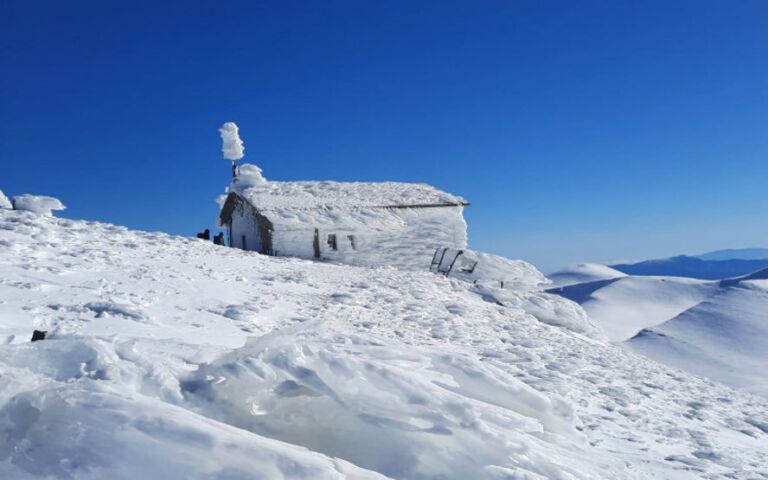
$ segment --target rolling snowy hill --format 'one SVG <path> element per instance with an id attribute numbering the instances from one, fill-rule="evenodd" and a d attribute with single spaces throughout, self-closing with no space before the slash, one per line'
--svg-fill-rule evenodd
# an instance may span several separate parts
<path id="1" fill-rule="evenodd" d="M 662 324 L 643 330 L 627 343 L 635 350 L 665 363 L 694 372 L 733 386 L 768 396 L 768 302 L 768 269 L 736 281 L 724 281 L 712 296 Z"/>
<path id="2" fill-rule="evenodd" d="M 379 478 L 444 479 L 764 478 L 768 467 L 768 401 L 664 366 L 601 339 L 584 323 L 580 307 L 535 288 L 540 275 L 522 262 L 515 290 L 503 290 L 424 272 L 404 272 L 389 268 L 361 268 L 269 257 L 157 233 L 136 232 L 112 225 L 39 216 L 29 212 L 0 211 L 0 420 L 0 478 L 338 479 Z M 32 329 L 49 330 L 48 340 L 29 343 Z"/>
<path id="3" fill-rule="evenodd" d="M 656 360 L 716 380 L 725 384 L 768 396 L 768 377 L 764 374 L 768 366 L 768 279 L 768 269 L 745 276 L 717 281 L 710 281 L 676 277 L 648 276 L 628 276 L 606 280 L 590 281 L 547 290 L 579 303 L 610 339 L 619 342 L 624 342 L 634 350 Z"/>
<path id="4" fill-rule="evenodd" d="M 717 287 L 716 283 L 693 279 L 674 277 L 626 276 L 602 281 L 594 281 L 549 290 L 582 305 L 591 319 L 600 325 L 605 334 L 613 341 L 626 341 L 642 330 L 662 323 L 698 304 L 713 294 Z"/>
<path id="5" fill-rule="evenodd" d="M 549 275 L 548 277 L 552 283 L 551 288 L 558 288 L 572 285 L 590 283 L 615 279 L 626 276 L 624 273 L 604 265 L 592 263 L 583 263 L 574 265 Z"/>

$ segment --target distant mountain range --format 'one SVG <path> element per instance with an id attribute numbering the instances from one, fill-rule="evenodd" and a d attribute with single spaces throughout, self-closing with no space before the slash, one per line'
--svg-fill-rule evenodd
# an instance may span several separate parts
<path id="1" fill-rule="evenodd" d="M 742 249 L 729 249 L 719 250 L 698 255 L 694 256 L 704 260 L 729 260 L 736 259 L 749 260 L 768 259 L 768 248 L 746 248 Z"/>
<path id="2" fill-rule="evenodd" d="M 721 250 L 695 256 L 681 255 L 669 258 L 643 261 L 636 263 L 630 263 L 610 265 L 610 268 L 629 275 L 650 276 L 672 276 L 694 278 L 708 280 L 716 280 L 745 275 L 768 267 L 768 249 L 758 248 L 740 249 Z"/>

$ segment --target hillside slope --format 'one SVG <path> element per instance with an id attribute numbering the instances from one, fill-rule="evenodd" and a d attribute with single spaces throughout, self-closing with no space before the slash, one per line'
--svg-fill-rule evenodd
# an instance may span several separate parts
<path id="1" fill-rule="evenodd" d="M 572 325 L 579 307 L 537 290 L 496 290 L 428 273 L 409 273 L 387 268 L 357 268 L 269 257 L 162 234 L 135 232 L 116 226 L 2 211 L 0 217 L 0 348 L 0 478 L 134 479 L 139 478 L 386 478 L 556 478 L 764 478 L 768 467 L 768 401 L 654 363 L 599 339 L 549 324 Z M 48 330 L 50 339 L 29 344 L 32 328 Z"/>
<path id="2" fill-rule="evenodd" d="M 662 323 L 670 319 L 705 300 L 717 290 L 717 283 L 677 277 L 626 276 L 621 278 L 571 285 L 561 288 L 548 290 L 578 303 L 586 310 L 590 318 L 597 323 L 611 340 L 618 341 L 628 340 L 642 330 Z"/>
<path id="3" fill-rule="evenodd" d="M 723 286 L 713 296 L 660 325 L 642 331 L 627 343 L 635 350 L 670 365 L 703 375 L 732 386 L 768 396 L 768 381 L 765 373 L 768 369 L 768 280 L 742 280 L 735 282 L 722 282 Z"/>

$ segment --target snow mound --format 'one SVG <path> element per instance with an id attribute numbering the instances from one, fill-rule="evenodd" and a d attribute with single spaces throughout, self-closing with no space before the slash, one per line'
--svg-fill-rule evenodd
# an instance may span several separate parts
<path id="1" fill-rule="evenodd" d="M 57 210 L 63 210 L 66 208 L 60 200 L 54 197 L 38 195 L 22 194 L 24 195 L 13 196 L 13 205 L 16 210 L 30 211 L 38 214 L 47 215 L 52 215 L 52 211 Z"/>
<path id="2" fill-rule="evenodd" d="M 494 367 L 480 363 L 469 355 L 446 349 L 405 348 L 361 335 L 345 336 L 316 324 L 251 340 L 245 346 L 198 370 L 183 386 L 199 412 L 260 435 L 297 444 L 395 478 L 497 478 L 497 469 L 514 478 L 587 478 L 579 473 L 589 466 L 577 453 L 587 446 L 573 426 L 573 411 L 564 401 L 544 395 Z M 571 453 L 564 455 L 550 444 L 566 446 Z M 508 431 L 518 431 L 514 438 L 507 436 Z M 515 454 L 521 451 L 530 452 L 525 457 Z"/>
<path id="3" fill-rule="evenodd" d="M 0 209 L 13 209 L 13 206 L 9 200 L 2 191 L 1 189 L 0 192 Z"/>
<path id="4" fill-rule="evenodd" d="M 252 164 L 243 164 L 238 167 L 238 174 L 232 181 L 231 189 L 234 191 L 241 192 L 249 188 L 255 187 L 261 185 L 263 185 L 268 181 L 263 177 L 261 168 Z"/>
<path id="5" fill-rule="evenodd" d="M 604 265 L 593 263 L 580 263 L 551 274 L 547 276 L 551 282 L 553 288 L 558 288 L 572 285 L 613 279 L 627 276 L 626 274 Z"/>
<path id="6" fill-rule="evenodd" d="M 266 438 L 258 437 L 200 416 L 132 389 L 146 372 L 127 362 L 122 361 L 111 343 L 84 338 L 64 338 L 6 347 L 0 366 L 0 479 L 60 478 L 132 480 L 138 478 L 200 479 L 217 478 L 248 479 L 380 479 L 385 477 L 355 467 L 345 462 Z"/>
<path id="7" fill-rule="evenodd" d="M 451 278 L 456 278 L 473 284 L 482 297 L 497 304 L 524 311 L 543 323 L 568 329 L 575 332 L 597 337 L 603 337 L 598 329 L 579 305 L 556 295 L 542 292 L 541 288 L 550 282 L 532 264 L 519 260 L 513 260 L 491 254 L 465 249 L 464 250 L 445 248 L 439 251 L 431 269 L 436 273 L 444 273 Z"/>
<path id="8" fill-rule="evenodd" d="M 487 253 L 466 249 L 443 248 L 438 250 L 432 270 L 438 273 L 445 273 L 452 277 L 464 280 L 477 285 L 485 285 L 522 291 L 537 290 L 549 282 L 533 265 L 521 260 L 514 260 Z"/>

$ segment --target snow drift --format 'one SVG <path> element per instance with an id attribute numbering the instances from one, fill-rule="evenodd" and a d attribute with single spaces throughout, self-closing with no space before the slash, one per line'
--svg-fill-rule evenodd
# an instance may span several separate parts
<path id="1" fill-rule="evenodd" d="M 497 465 L 507 471 L 547 476 L 553 472 L 568 472 L 578 477 L 578 472 L 588 467 L 576 452 L 588 448 L 574 427 L 572 409 L 562 400 L 544 395 L 504 372 L 451 349 L 405 348 L 362 335 L 343 336 L 314 323 L 256 339 L 198 371 L 182 385 L 198 412 L 258 434 L 296 444 L 396 478 L 482 478 L 494 476 L 480 473 L 489 465 Z M 531 452 L 524 459 L 514 455 L 521 450 Z M 511 430 L 518 432 L 513 440 L 504 433 Z M 565 455 L 553 443 L 573 453 Z"/>

